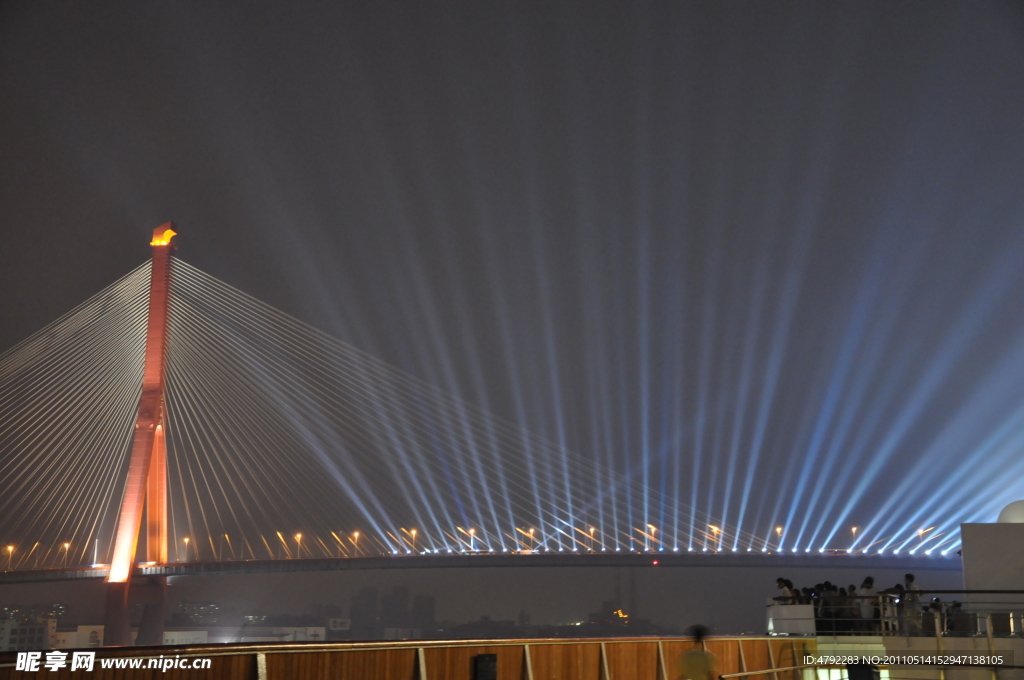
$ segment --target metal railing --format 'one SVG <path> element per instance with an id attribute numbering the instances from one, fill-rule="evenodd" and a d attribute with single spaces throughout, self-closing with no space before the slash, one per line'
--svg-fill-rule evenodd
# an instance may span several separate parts
<path id="1" fill-rule="evenodd" d="M 920 636 L 957 637 L 1024 637 L 1024 590 L 915 590 L 900 592 L 889 591 L 870 596 L 816 595 L 773 598 L 769 615 L 775 622 L 771 634 Z M 959 599 L 948 598 L 958 594 Z"/>

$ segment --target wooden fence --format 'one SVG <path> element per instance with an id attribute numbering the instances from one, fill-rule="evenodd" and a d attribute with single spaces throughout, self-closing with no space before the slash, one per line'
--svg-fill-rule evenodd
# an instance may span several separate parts
<path id="1" fill-rule="evenodd" d="M 689 638 L 646 638 L 366 642 L 344 643 L 302 643 L 186 646 L 151 648 L 99 648 L 93 672 L 63 670 L 31 672 L 15 671 L 15 653 L 0 653 L 0 680 L 27 678 L 109 680 L 173 680 L 189 678 L 208 680 L 473 680 L 474 657 L 483 654 L 496 654 L 499 680 L 677 680 L 678 658 L 696 644 Z M 716 657 L 716 672 L 723 674 L 799 666 L 801 657 L 815 648 L 815 638 L 717 637 L 704 640 L 704 647 Z M 203 670 L 100 669 L 100 660 L 111 658 L 152 658 L 158 656 L 194 659 L 211 658 L 211 668 Z M 763 675 L 766 680 L 800 680 L 798 671 L 787 670 Z"/>

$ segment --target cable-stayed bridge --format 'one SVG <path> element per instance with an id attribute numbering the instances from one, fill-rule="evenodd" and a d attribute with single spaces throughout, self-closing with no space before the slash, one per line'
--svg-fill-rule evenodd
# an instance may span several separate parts
<path id="1" fill-rule="evenodd" d="M 108 581 L 107 623 L 110 641 L 128 641 L 129 588 L 133 577 L 145 577 L 144 598 L 159 605 L 164 581 L 168 575 L 314 569 L 531 564 L 553 566 L 588 564 L 610 566 L 653 563 L 684 564 L 705 553 L 777 553 L 773 537 L 743 533 L 638 483 L 635 478 L 565 449 L 328 336 L 173 257 L 173 224 L 154 231 L 153 258 L 0 357 L 0 523 L 4 582 L 103 577 Z M 148 619 L 163 621 L 158 606 Z"/>

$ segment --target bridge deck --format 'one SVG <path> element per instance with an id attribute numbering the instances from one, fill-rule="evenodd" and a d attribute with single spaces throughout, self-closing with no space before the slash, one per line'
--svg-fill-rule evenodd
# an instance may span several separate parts
<path id="1" fill-rule="evenodd" d="M 894 569 L 910 568 L 959 571 L 962 567 L 960 557 L 824 554 L 768 555 L 752 553 L 664 553 L 549 553 L 523 554 L 484 553 L 261 560 L 246 560 L 211 562 L 184 562 L 138 565 L 135 576 L 187 576 L 259 573 L 395 569 L 450 568 L 572 567 L 647 567 L 651 568 L 696 567 L 766 567 L 795 568 L 808 567 Z M 107 566 L 94 567 L 6 571 L 0 574 L 0 585 L 22 583 L 107 578 Z"/>

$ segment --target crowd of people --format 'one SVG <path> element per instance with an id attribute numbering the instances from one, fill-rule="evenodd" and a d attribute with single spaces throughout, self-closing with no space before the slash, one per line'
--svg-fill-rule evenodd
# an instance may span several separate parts
<path id="1" fill-rule="evenodd" d="M 883 630 L 914 635 L 921 635 L 924 613 L 953 614 L 961 609 L 957 601 L 945 605 L 936 597 L 926 605 L 922 605 L 921 590 L 913 574 L 907 573 L 903 582 L 882 590 L 876 589 L 873 577 L 865 578 L 859 588 L 854 583 L 842 588 L 826 580 L 811 587 L 798 588 L 790 580 L 780 577 L 776 582 L 781 594 L 773 599 L 779 604 L 804 604 L 813 606 L 816 631 L 824 633 L 875 633 Z M 948 621 L 953 617 L 947 616 L 941 620 Z"/>

